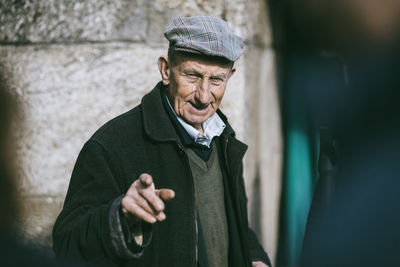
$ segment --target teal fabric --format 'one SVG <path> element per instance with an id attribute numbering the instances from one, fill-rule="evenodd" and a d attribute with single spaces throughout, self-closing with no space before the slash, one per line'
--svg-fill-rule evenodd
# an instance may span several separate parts
<path id="1" fill-rule="evenodd" d="M 286 173 L 286 185 L 285 192 L 286 204 L 284 208 L 284 217 L 286 221 L 286 256 L 287 266 L 299 266 L 301 250 L 308 214 L 312 199 L 313 187 L 312 153 L 311 148 L 310 139 L 306 133 L 298 129 L 290 129 L 287 138 L 287 143 L 286 158 L 287 162 Z"/>
<path id="2" fill-rule="evenodd" d="M 296 76 L 299 73 L 293 73 L 292 79 L 284 95 L 283 101 L 284 113 L 285 148 L 280 215 L 279 245 L 278 247 L 277 266 L 283 267 L 288 266 L 299 266 L 303 240 L 309 211 L 313 196 L 313 192 L 316 181 L 317 173 L 317 162 L 318 140 L 317 131 L 310 126 L 312 124 L 308 121 L 307 110 L 307 103 L 305 96 L 307 85 L 302 79 L 302 75 Z M 296 70 L 301 70 L 301 68 L 296 68 Z"/>

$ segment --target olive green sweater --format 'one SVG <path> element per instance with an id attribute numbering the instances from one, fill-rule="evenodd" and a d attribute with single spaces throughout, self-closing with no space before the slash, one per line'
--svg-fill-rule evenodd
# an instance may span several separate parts
<path id="1" fill-rule="evenodd" d="M 224 191 L 223 178 L 218 157 L 217 147 L 213 141 L 212 146 L 212 154 L 207 162 L 200 158 L 193 150 L 189 149 L 185 151 L 188 156 L 191 170 L 195 186 L 195 199 L 203 234 L 208 263 L 210 267 L 228 267 L 228 254 L 229 240 L 228 227 L 225 209 L 224 196 Z"/>

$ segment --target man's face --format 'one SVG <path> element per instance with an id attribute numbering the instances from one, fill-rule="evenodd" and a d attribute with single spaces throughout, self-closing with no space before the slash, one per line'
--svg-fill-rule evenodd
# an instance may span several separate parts
<path id="1" fill-rule="evenodd" d="M 177 115 L 184 119 L 188 123 L 201 132 L 202 132 L 202 123 L 212 116 L 220 106 L 226 87 L 228 80 L 235 71 L 231 63 L 211 58 L 204 58 L 180 57 L 175 64 L 169 71 L 169 75 L 167 79 L 163 79 L 164 84 L 169 85 L 167 93 L 169 99 Z"/>

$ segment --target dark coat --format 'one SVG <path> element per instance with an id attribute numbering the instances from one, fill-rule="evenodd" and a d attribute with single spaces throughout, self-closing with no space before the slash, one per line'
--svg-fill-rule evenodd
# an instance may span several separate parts
<path id="1" fill-rule="evenodd" d="M 162 83 L 159 83 L 150 93 L 144 96 L 140 105 L 110 121 L 100 128 L 83 147 L 77 160 L 71 179 L 63 209 L 58 218 L 53 230 L 54 249 L 58 257 L 66 257 L 108 266 L 153 266 L 196 267 L 196 250 L 198 235 L 196 231 L 196 217 L 194 193 L 194 186 L 187 157 L 174 128 L 163 106 L 161 97 Z M 123 258 L 110 241 L 109 213 L 113 202 L 124 194 L 130 186 L 142 173 L 149 173 L 153 177 L 156 188 L 171 188 L 177 193 L 175 199 L 165 204 L 167 220 L 146 228 L 152 233 L 151 241 L 140 258 Z M 259 244 L 254 234 L 248 227 L 247 202 L 242 174 L 242 162 L 247 146 L 235 139 L 233 129 L 228 124 L 223 133 L 218 139 L 220 158 L 225 176 L 224 184 L 226 196 L 230 241 L 229 261 L 231 266 L 251 266 L 251 259 L 260 259 L 269 263 L 268 257 Z M 225 116 L 218 111 L 221 117 L 226 121 Z M 131 250 L 138 250 L 134 246 Z"/>

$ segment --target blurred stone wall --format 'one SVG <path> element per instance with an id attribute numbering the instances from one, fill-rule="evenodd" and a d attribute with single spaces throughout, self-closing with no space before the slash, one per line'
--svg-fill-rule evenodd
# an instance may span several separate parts
<path id="1" fill-rule="evenodd" d="M 278 205 L 280 189 L 280 169 L 282 149 L 280 130 L 280 120 L 275 75 L 274 52 L 271 47 L 268 13 L 264 0 L 107 0 L 0 0 L 0 65 L 11 78 L 10 87 L 18 95 L 23 119 L 22 130 L 16 133 L 19 145 L 18 152 L 22 178 L 20 184 L 21 202 L 23 206 L 22 224 L 24 233 L 28 238 L 45 247 L 51 247 L 51 229 L 63 202 L 74 163 L 82 146 L 98 127 L 117 115 L 130 109 L 139 103 L 142 96 L 151 90 L 160 79 L 156 62 L 159 55 L 166 55 L 168 44 L 163 35 L 164 29 L 174 15 L 209 15 L 221 17 L 229 22 L 237 33 L 245 39 L 246 46 L 244 55 L 237 63 L 237 72 L 231 79 L 222 106 L 239 138 L 250 146 L 245 161 L 245 174 L 251 223 L 259 234 L 266 249 L 274 259 L 276 245 Z"/>

